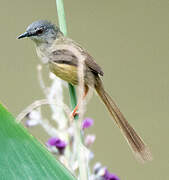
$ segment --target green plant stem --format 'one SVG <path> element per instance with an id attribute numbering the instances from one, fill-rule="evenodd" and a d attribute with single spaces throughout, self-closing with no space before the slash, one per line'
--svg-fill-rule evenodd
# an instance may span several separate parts
<path id="1" fill-rule="evenodd" d="M 57 9 L 58 15 L 59 25 L 60 29 L 66 37 L 67 34 L 67 31 L 66 20 L 64 11 L 63 0 L 56 0 Z M 68 84 L 69 88 L 70 100 L 71 104 L 71 108 L 74 109 L 77 103 L 77 100 L 76 93 L 74 85 L 73 87 L 70 83 Z"/>
<path id="2" fill-rule="evenodd" d="M 74 109 L 77 104 L 77 99 L 76 94 L 75 87 L 69 83 L 68 86 L 69 84 L 69 92 L 70 96 L 71 108 Z M 75 116 L 75 119 L 78 119 L 78 116 Z"/>
<path id="3" fill-rule="evenodd" d="M 81 135 L 81 125 L 79 125 L 78 116 L 75 116 L 75 121 L 76 119 L 75 126 L 75 133 L 76 137 L 75 138 L 77 150 L 78 151 L 77 155 L 79 166 L 80 180 L 87 180 L 88 178 L 88 169 L 86 163 L 85 155 L 84 154 L 83 143 L 83 139 Z M 67 31 L 66 20 L 64 10 L 63 0 L 56 0 L 57 11 L 58 15 L 60 31 L 61 30 L 65 36 L 67 35 Z M 71 108 L 74 109 L 77 104 L 77 98 L 75 88 L 70 83 L 69 86 L 69 92 L 70 96 Z"/>
<path id="4" fill-rule="evenodd" d="M 65 36 L 67 35 L 67 31 L 66 20 L 64 11 L 63 0 L 56 0 L 57 11 L 59 23 L 60 30 L 62 31 Z"/>

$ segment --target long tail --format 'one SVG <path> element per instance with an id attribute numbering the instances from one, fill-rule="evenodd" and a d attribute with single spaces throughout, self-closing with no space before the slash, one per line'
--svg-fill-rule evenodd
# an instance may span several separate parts
<path id="1" fill-rule="evenodd" d="M 131 148 L 137 160 L 143 162 L 152 160 L 151 152 L 150 151 L 146 144 L 143 141 L 136 132 L 127 121 L 119 109 L 110 96 L 106 93 L 104 89 L 100 78 L 98 76 L 96 79 L 96 83 L 95 88 L 98 94 L 106 106 L 108 110 L 118 126 L 121 130 L 123 134 Z"/>

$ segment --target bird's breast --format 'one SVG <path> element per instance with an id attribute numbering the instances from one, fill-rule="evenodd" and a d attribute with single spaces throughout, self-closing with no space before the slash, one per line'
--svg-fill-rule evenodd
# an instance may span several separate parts
<path id="1" fill-rule="evenodd" d="M 49 67 L 52 72 L 57 76 L 66 81 L 74 85 L 77 85 L 78 83 L 77 71 L 77 67 L 73 65 L 61 63 L 53 62 L 49 62 Z"/>

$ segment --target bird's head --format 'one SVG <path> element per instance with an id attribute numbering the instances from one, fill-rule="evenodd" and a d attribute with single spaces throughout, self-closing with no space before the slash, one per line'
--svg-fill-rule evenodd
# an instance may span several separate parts
<path id="1" fill-rule="evenodd" d="M 57 26 L 56 26 L 48 21 L 44 20 L 39 20 L 34 22 L 28 26 L 25 33 L 21 34 L 18 38 L 19 39 L 23 38 L 28 37 L 36 43 L 37 45 L 43 43 L 47 43 L 47 44 L 51 43 L 56 39 L 58 35 L 62 34 Z"/>

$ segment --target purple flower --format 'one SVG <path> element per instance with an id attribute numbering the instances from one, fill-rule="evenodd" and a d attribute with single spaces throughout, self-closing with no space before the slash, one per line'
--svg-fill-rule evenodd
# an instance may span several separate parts
<path id="1" fill-rule="evenodd" d="M 93 120 L 90 118 L 85 118 L 82 123 L 82 129 L 88 128 L 92 126 L 93 124 Z"/>
<path id="2" fill-rule="evenodd" d="M 63 154 L 66 146 L 66 143 L 62 140 L 56 137 L 53 137 L 49 139 L 47 143 L 47 146 L 51 147 L 49 146 L 55 146 L 58 150 L 60 154 Z"/>
<path id="3" fill-rule="evenodd" d="M 103 176 L 104 180 L 120 180 L 119 177 L 118 177 L 114 174 L 113 173 L 109 173 L 107 169 L 105 169 L 105 174 Z"/>

